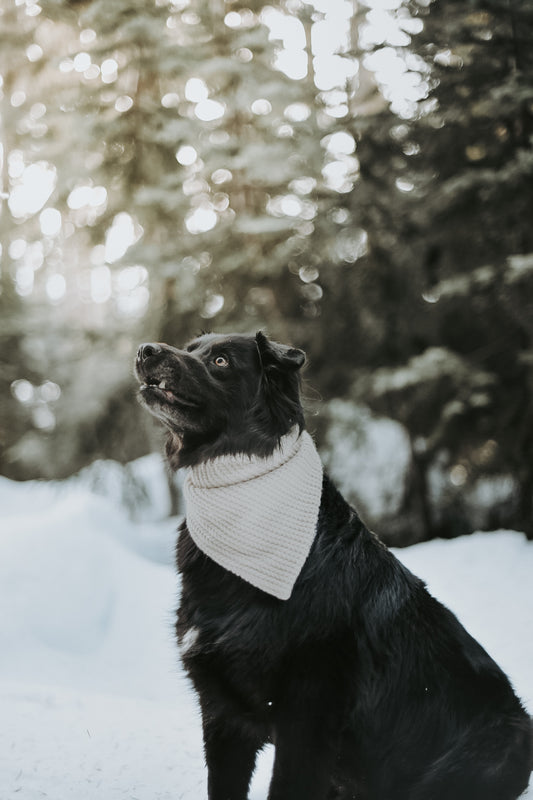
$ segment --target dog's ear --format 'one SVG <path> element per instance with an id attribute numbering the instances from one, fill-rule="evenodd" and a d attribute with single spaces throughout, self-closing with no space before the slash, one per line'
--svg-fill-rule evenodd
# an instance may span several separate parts
<path id="1" fill-rule="evenodd" d="M 289 371 L 296 371 L 300 369 L 305 362 L 306 356 L 302 350 L 271 341 L 260 331 L 256 333 L 256 344 L 261 364 L 265 370 L 274 368 Z"/>
<path id="2" fill-rule="evenodd" d="M 305 362 L 305 353 L 301 350 L 270 341 L 262 332 L 257 332 L 255 340 L 262 371 L 261 411 L 268 415 L 266 425 L 273 426 L 281 436 L 296 424 L 303 430 L 304 426 L 303 412 L 300 399 L 300 382 L 299 370 Z"/>

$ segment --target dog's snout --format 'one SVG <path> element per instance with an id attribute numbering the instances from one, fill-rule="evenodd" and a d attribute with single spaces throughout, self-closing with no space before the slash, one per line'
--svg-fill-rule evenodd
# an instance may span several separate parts
<path id="1" fill-rule="evenodd" d="M 162 347 L 157 343 L 144 343 L 139 346 L 137 353 L 137 357 L 138 361 L 143 362 L 149 358 L 156 355 L 160 354 L 162 351 Z"/>

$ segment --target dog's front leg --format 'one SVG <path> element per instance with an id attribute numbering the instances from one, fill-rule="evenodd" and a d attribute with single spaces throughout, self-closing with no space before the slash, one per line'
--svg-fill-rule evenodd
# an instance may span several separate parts
<path id="1" fill-rule="evenodd" d="M 286 720 L 276 727 L 275 738 L 276 749 L 274 767 L 268 800 L 326 800 L 331 782 L 334 765 L 335 751 L 334 744 L 329 738 L 330 728 L 318 710 L 308 709 L 306 714 L 299 720 Z"/>
<path id="2" fill-rule="evenodd" d="M 263 743 L 258 737 L 254 737 L 244 726 L 240 726 L 237 719 L 223 718 L 219 715 L 213 716 L 204 713 L 203 718 L 204 745 L 208 776 L 208 800 L 247 800 L 249 785 L 255 764 L 257 752 Z"/>
<path id="3" fill-rule="evenodd" d="M 331 785 L 342 722 L 342 696 L 340 676 L 333 676 L 323 661 L 318 670 L 313 664 L 313 654 L 300 669 L 291 669 L 284 681 L 283 693 L 274 706 L 274 729 L 275 757 L 273 773 L 268 800 L 325 800 Z"/>

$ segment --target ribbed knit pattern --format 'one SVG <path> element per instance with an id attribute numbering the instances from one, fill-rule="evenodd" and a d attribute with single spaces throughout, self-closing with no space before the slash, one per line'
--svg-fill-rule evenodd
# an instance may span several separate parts
<path id="1" fill-rule="evenodd" d="M 188 469 L 184 487 L 188 529 L 196 545 L 218 564 L 260 589 L 280 599 L 288 599 L 313 543 L 321 500 L 322 466 L 312 438 L 305 430 L 300 436 L 298 428 L 293 428 L 281 441 L 279 447 L 267 458 L 250 457 L 244 454 L 222 456 Z"/>

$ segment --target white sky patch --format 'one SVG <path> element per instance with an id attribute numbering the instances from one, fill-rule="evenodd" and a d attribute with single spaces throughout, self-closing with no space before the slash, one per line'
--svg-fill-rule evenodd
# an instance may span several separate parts
<path id="1" fill-rule="evenodd" d="M 300 215 L 303 208 L 302 201 L 295 195 L 287 195 L 279 198 L 279 209 L 285 216 L 296 217 Z"/>
<path id="2" fill-rule="evenodd" d="M 315 78 L 315 84 L 317 88 L 323 91 L 327 91 L 338 87 L 345 86 L 347 81 L 354 77 L 358 71 L 358 65 L 356 61 L 336 54 L 332 54 L 314 58 Z"/>
<path id="3" fill-rule="evenodd" d="M 34 387 L 32 383 L 25 379 L 20 379 L 12 382 L 11 385 L 11 391 L 14 397 L 21 403 L 25 404 L 31 402 L 34 397 Z"/>
<path id="4" fill-rule="evenodd" d="M 215 227 L 218 221 L 218 216 L 215 210 L 209 204 L 198 207 L 187 215 L 185 222 L 187 229 L 191 234 L 198 234 L 207 232 Z"/>
<path id="5" fill-rule="evenodd" d="M 225 113 L 225 105 L 213 99 L 204 99 L 195 106 L 195 110 L 194 112 L 199 120 L 208 122 L 220 119 Z"/>
<path id="6" fill-rule="evenodd" d="M 408 193 L 414 190 L 414 184 L 410 181 L 403 178 L 396 178 L 395 184 L 398 190 L 404 193 Z"/>
<path id="7" fill-rule="evenodd" d="M 340 193 L 346 193 L 352 190 L 354 180 L 358 172 L 359 166 L 357 159 L 350 157 L 346 157 L 342 160 L 335 160 L 328 162 L 322 169 L 322 173 L 325 182 L 328 187 L 333 190 Z"/>
<path id="8" fill-rule="evenodd" d="M 32 293 L 34 284 L 34 271 L 30 266 L 22 265 L 17 268 L 15 276 L 15 289 L 18 294 L 23 297 L 28 296 Z"/>
<path id="9" fill-rule="evenodd" d="M 368 12 L 366 19 L 366 23 L 362 28 L 361 36 L 362 42 L 367 46 L 388 44 L 386 45 L 402 47 L 410 44 L 410 37 L 402 29 L 393 15 L 387 11 L 375 9 Z"/>
<path id="10" fill-rule="evenodd" d="M 26 0 L 25 14 L 30 17 L 34 17 L 38 16 L 41 12 L 42 8 L 38 5 L 37 0 Z M 23 3 L 17 2 L 17 5 L 21 5 Z"/>
<path id="11" fill-rule="evenodd" d="M 61 390 L 60 386 L 56 383 L 48 380 L 43 383 L 38 389 L 39 394 L 42 400 L 46 402 L 55 402 L 60 398 L 61 394 Z"/>
<path id="12" fill-rule="evenodd" d="M 91 80 L 96 79 L 100 74 L 100 69 L 97 64 L 92 64 L 83 74 L 86 79 Z"/>
<path id="13" fill-rule="evenodd" d="M 40 102 L 38 102 L 33 104 L 30 110 L 30 117 L 34 120 L 39 119 L 45 115 L 47 110 L 46 105 Z"/>
<path id="14" fill-rule="evenodd" d="M 8 156 L 8 173 L 10 178 L 13 179 L 21 178 L 26 168 L 24 160 L 24 153 L 20 150 L 13 150 Z"/>
<path id="15" fill-rule="evenodd" d="M 208 89 L 204 81 L 199 78 L 191 78 L 186 82 L 185 89 L 185 96 L 188 101 L 195 103 L 199 103 L 208 99 L 209 95 Z"/>
<path id="16" fill-rule="evenodd" d="M 20 257 L 22 261 L 22 266 L 27 267 L 33 271 L 35 271 L 41 268 L 44 262 L 44 250 L 42 241 L 38 240 L 26 245 Z"/>
<path id="17" fill-rule="evenodd" d="M 27 244 L 26 240 L 21 238 L 17 238 L 12 241 L 9 246 L 9 255 L 13 260 L 17 260 L 23 257 L 25 252 L 27 248 Z"/>
<path id="18" fill-rule="evenodd" d="M 118 272 L 114 277 L 114 287 L 116 298 L 116 305 L 118 313 L 126 317 L 137 317 L 144 313 L 148 307 L 150 300 L 150 293 L 147 286 L 148 278 L 148 270 L 144 267 L 137 265 L 130 267 L 125 267 Z"/>
<path id="19" fill-rule="evenodd" d="M 259 116 L 264 115 L 268 115 L 272 110 L 272 106 L 269 100 L 263 98 L 259 98 L 252 102 L 251 107 L 252 113 Z"/>
<path id="20" fill-rule="evenodd" d="M 111 272 L 107 264 L 92 268 L 90 274 L 90 292 L 93 302 L 98 303 L 98 304 L 107 302 L 111 298 L 112 290 Z"/>
<path id="21" fill-rule="evenodd" d="M 90 262 L 93 266 L 97 266 L 105 263 L 105 244 L 98 244 L 93 247 L 90 252 Z"/>
<path id="22" fill-rule="evenodd" d="M 119 113 L 123 113 L 129 110 L 133 107 L 133 99 L 128 95 L 124 95 L 119 97 L 118 97 L 115 103 L 115 110 L 119 112 Z"/>
<path id="23" fill-rule="evenodd" d="M 116 302 L 118 312 L 124 316 L 141 316 L 146 310 L 148 306 L 150 298 L 148 287 L 142 286 L 127 294 L 118 295 Z"/>
<path id="24" fill-rule="evenodd" d="M 228 12 L 225 16 L 224 21 L 225 25 L 230 28 L 237 28 L 241 26 L 241 17 L 239 13 L 235 11 L 231 11 L 233 12 Z"/>
<path id="25" fill-rule="evenodd" d="M 338 131 L 324 138 L 321 143 L 325 146 L 328 152 L 335 155 L 341 154 L 346 155 L 351 155 L 355 150 L 355 141 L 353 136 L 349 133 L 345 131 Z"/>
<path id="26" fill-rule="evenodd" d="M 235 54 L 242 62 L 247 63 L 253 60 L 253 52 L 248 48 L 244 47 L 238 49 Z"/>
<path id="27" fill-rule="evenodd" d="M 182 190 L 185 196 L 197 196 L 203 194 L 207 194 L 209 190 L 209 187 L 206 181 L 194 175 L 182 182 Z"/>
<path id="28" fill-rule="evenodd" d="M 145 312 L 149 302 L 150 294 L 146 284 L 148 280 L 148 270 L 143 266 L 135 265 L 121 269 L 114 277 L 114 286 L 116 297 L 116 306 L 119 313 L 124 316 L 139 316 Z"/>
<path id="29" fill-rule="evenodd" d="M 25 168 L 22 160 L 22 171 L 18 182 L 12 189 L 9 196 L 8 203 L 12 215 L 16 218 L 22 218 L 33 215 L 40 211 L 53 193 L 56 183 L 57 177 L 55 168 L 46 162 L 38 162 Z M 17 164 L 21 165 L 20 159 Z"/>
<path id="30" fill-rule="evenodd" d="M 325 18 L 313 24 L 311 30 L 311 43 L 313 55 L 317 57 L 328 56 L 335 52 L 341 52 L 346 51 L 349 45 L 350 19 L 354 8 L 348 3 L 333 2 L 330 6 Z"/>
<path id="31" fill-rule="evenodd" d="M 217 185 L 223 184 L 232 180 L 233 176 L 230 170 L 223 168 L 219 168 L 212 173 L 211 178 L 212 182 Z"/>
<path id="32" fill-rule="evenodd" d="M 290 78 L 294 80 L 303 80 L 307 75 L 308 67 L 307 54 L 302 50 L 294 50 L 282 49 L 277 54 L 273 65 L 279 70 L 286 74 Z"/>
<path id="33" fill-rule="evenodd" d="M 73 62 L 75 71 L 81 73 L 88 69 L 92 62 L 89 53 L 85 52 L 80 52 L 74 57 Z"/>
<path id="34" fill-rule="evenodd" d="M 266 208 L 267 212 L 273 216 L 280 217 L 285 216 L 291 218 L 309 220 L 315 219 L 317 209 L 316 204 L 308 200 L 303 199 L 295 194 L 288 194 L 286 195 L 280 195 L 273 197 L 268 200 Z"/>
<path id="35" fill-rule="evenodd" d="M 47 278 L 46 285 L 46 292 L 49 298 L 54 302 L 61 300 L 66 295 L 66 281 L 64 276 L 59 273 L 55 273 Z"/>
<path id="36" fill-rule="evenodd" d="M 73 71 L 74 67 L 74 63 L 71 58 L 67 58 L 62 60 L 59 64 L 59 68 L 60 72 L 65 73 L 65 74 Z"/>
<path id="37" fill-rule="evenodd" d="M 297 194 L 302 195 L 310 194 L 316 186 L 317 182 L 314 177 L 306 176 L 301 176 L 303 177 L 293 179 L 289 185 L 289 189 Z"/>
<path id="38" fill-rule="evenodd" d="M 88 44 L 95 41 L 97 37 L 96 31 L 90 28 L 86 28 L 88 29 L 83 29 L 80 33 L 79 37 L 82 44 Z"/>
<path id="39" fill-rule="evenodd" d="M 144 229 L 135 223 L 131 215 L 126 212 L 121 212 L 115 216 L 111 226 L 106 233 L 105 248 L 105 259 L 107 263 L 114 263 L 124 256 L 130 246 L 140 239 Z"/>
<path id="40" fill-rule="evenodd" d="M 372 9 L 395 10 L 401 7 L 403 0 L 365 0 L 365 5 Z"/>
<path id="41" fill-rule="evenodd" d="M 118 74 L 118 64 L 116 60 L 111 58 L 109 59 L 105 59 L 100 66 L 100 70 L 102 82 L 107 84 L 112 83 L 117 80 Z"/>
<path id="42" fill-rule="evenodd" d="M 11 95 L 10 102 L 12 106 L 16 108 L 22 106 L 26 100 L 26 93 L 21 90 L 17 90 Z"/>
<path id="43" fill-rule="evenodd" d="M 32 419 L 35 426 L 41 430 L 50 431 L 54 429 L 56 424 L 56 419 L 54 414 L 46 404 L 40 404 L 32 409 Z"/>
<path id="44" fill-rule="evenodd" d="M 270 30 L 270 39 L 280 40 L 284 48 L 288 50 L 305 50 L 306 44 L 305 30 L 303 24 L 296 18 L 272 7 L 266 6 L 261 13 L 261 20 Z"/>
<path id="45" fill-rule="evenodd" d="M 132 291 L 146 281 L 148 277 L 148 272 L 144 266 L 131 266 L 120 270 L 117 276 L 117 290 L 122 293 Z"/>
<path id="46" fill-rule="evenodd" d="M 202 310 L 200 316 L 207 319 L 212 318 L 218 314 L 222 310 L 225 301 L 223 295 L 217 294 L 212 294 L 207 297 Z"/>
<path id="47" fill-rule="evenodd" d="M 301 280 L 305 283 L 311 283 L 315 281 L 319 278 L 319 271 L 316 267 L 306 266 L 300 268 L 298 273 Z"/>
<path id="48" fill-rule="evenodd" d="M 40 228 L 43 235 L 53 237 L 57 236 L 61 230 L 62 220 L 61 214 L 59 210 L 54 208 L 46 208 L 41 213 L 39 217 Z"/>
<path id="49" fill-rule="evenodd" d="M 270 30 L 269 38 L 280 41 L 281 46 L 274 60 L 274 66 L 293 80 L 297 80 L 305 78 L 307 74 L 307 62 L 305 30 L 302 23 L 296 18 L 271 7 L 267 6 L 261 13 L 261 20 Z"/>
<path id="50" fill-rule="evenodd" d="M 179 106 L 180 99 L 178 94 L 174 92 L 169 92 L 164 95 L 161 99 L 161 105 L 166 108 L 171 108 Z"/>
<path id="51" fill-rule="evenodd" d="M 337 237 L 335 248 L 337 256 L 348 263 L 354 263 L 368 252 L 368 234 L 363 228 L 355 228 L 346 231 L 341 235 Z"/>
<path id="52" fill-rule="evenodd" d="M 99 186 L 83 185 L 77 187 L 71 191 L 67 199 L 67 204 L 71 210 L 78 210 L 89 206 L 95 208 L 106 205 L 107 197 L 107 191 L 104 186 Z"/>
<path id="53" fill-rule="evenodd" d="M 212 202 L 214 208 L 219 212 L 225 211 L 229 206 L 229 196 L 225 193 L 221 192 L 217 192 L 213 197 Z"/>
<path id="54" fill-rule="evenodd" d="M 352 4 L 343 0 L 330 0 L 321 10 L 325 14 L 324 18 L 313 23 L 311 27 L 311 51 L 314 58 L 313 63 L 315 85 L 322 91 L 344 86 L 347 80 L 357 73 L 357 64 L 354 59 L 344 58 L 339 54 L 346 51 L 349 46 L 350 20 L 353 9 Z M 306 77 L 308 68 L 307 43 L 303 24 L 297 19 L 271 7 L 267 7 L 262 11 L 261 18 L 270 31 L 270 38 L 281 42 L 281 47 L 275 59 L 275 67 L 282 71 L 289 77 L 296 80 Z M 312 4 L 318 9 L 321 4 L 316 2 Z"/>
<path id="55" fill-rule="evenodd" d="M 311 114 L 310 106 L 302 102 L 297 102 L 289 105 L 284 109 L 284 116 L 292 122 L 302 122 L 307 120 Z"/>
<path id="56" fill-rule="evenodd" d="M 391 102 L 392 110 L 404 119 L 416 114 L 417 102 L 426 96 L 428 87 L 416 72 L 416 66 L 410 65 L 408 70 L 404 60 L 392 48 L 409 45 L 411 35 L 420 32 L 423 26 L 422 20 L 416 17 L 396 15 L 402 0 L 366 0 L 370 8 L 358 31 L 358 44 L 364 50 L 371 50 L 374 45 L 385 45 L 384 49 L 390 51 L 383 56 L 381 50 L 366 56 L 364 64 L 369 70 L 376 73 L 376 78 L 385 98 Z M 350 45 L 350 22 L 355 9 L 349 0 L 313 0 L 312 6 L 324 15 L 323 19 L 316 20 L 311 27 L 311 50 L 313 58 L 314 81 L 317 88 L 324 92 L 332 92 L 337 89 L 345 90 L 358 72 L 358 59 L 342 54 L 348 52 Z M 274 66 L 294 80 L 306 78 L 308 65 L 304 27 L 298 19 L 271 7 L 266 7 L 261 14 L 261 21 L 269 28 L 270 38 L 280 42 L 280 48 L 274 60 Z M 347 98 L 334 100 L 325 95 L 326 113 L 333 118 L 342 118 L 349 113 Z"/>
<path id="57" fill-rule="evenodd" d="M 41 59 L 43 55 L 43 50 L 38 44 L 34 43 L 29 45 L 26 51 L 26 55 L 29 61 L 33 63 Z"/>

